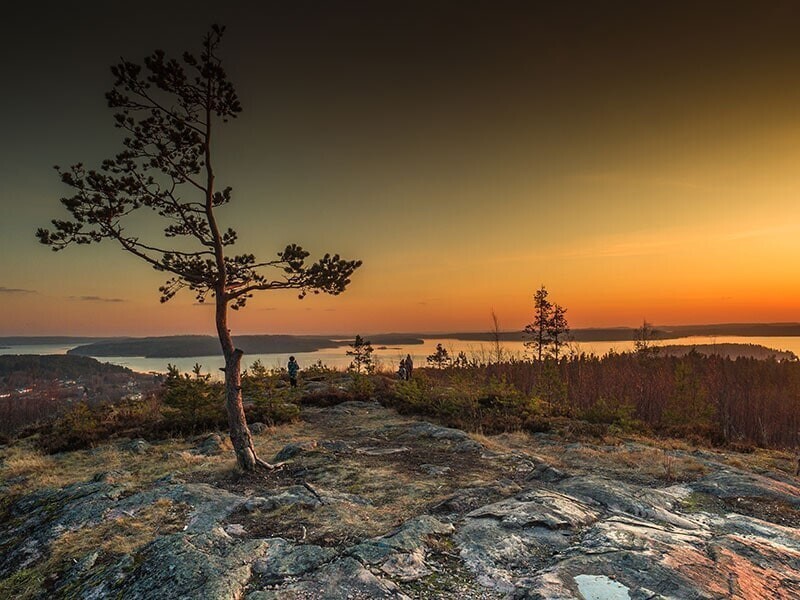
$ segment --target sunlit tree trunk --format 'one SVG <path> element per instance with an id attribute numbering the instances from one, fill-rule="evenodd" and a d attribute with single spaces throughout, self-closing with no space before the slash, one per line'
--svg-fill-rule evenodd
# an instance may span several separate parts
<path id="1" fill-rule="evenodd" d="M 218 296 L 216 308 L 216 325 L 225 361 L 225 402 L 231 440 L 233 445 L 239 467 L 246 471 L 254 470 L 257 464 L 263 463 L 257 457 L 253 446 L 252 437 L 247 424 L 243 405 L 241 389 L 241 360 L 243 353 L 240 349 L 235 349 L 227 324 L 227 302 Z"/>
<path id="2" fill-rule="evenodd" d="M 206 131 L 204 148 L 206 177 L 206 216 L 213 243 L 214 251 L 218 272 L 218 278 L 215 288 L 216 310 L 216 326 L 225 362 L 225 402 L 230 435 L 239 467 L 246 471 L 253 471 L 258 464 L 267 465 L 257 457 L 245 416 L 241 390 L 241 359 L 244 352 L 235 348 L 227 321 L 228 299 L 226 292 L 227 272 L 221 237 L 214 213 L 213 204 L 215 175 L 212 165 L 211 147 L 212 129 L 211 110 L 212 92 L 210 78 L 207 85 L 206 117 Z"/>

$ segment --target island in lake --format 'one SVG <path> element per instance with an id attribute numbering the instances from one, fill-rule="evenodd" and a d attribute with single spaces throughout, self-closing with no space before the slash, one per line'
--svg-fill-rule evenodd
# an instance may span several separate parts
<path id="1" fill-rule="evenodd" d="M 220 354 L 219 340 L 214 336 L 194 335 L 136 338 L 122 338 L 98 341 L 78 346 L 68 351 L 68 354 L 99 357 L 122 357 L 175 358 L 201 356 L 215 356 Z M 248 354 L 301 353 L 339 347 L 353 340 L 320 336 L 270 335 L 245 335 L 234 337 L 234 344 Z M 423 344 L 423 339 L 405 334 L 380 334 L 370 337 L 369 341 L 375 344 L 410 345 Z"/>

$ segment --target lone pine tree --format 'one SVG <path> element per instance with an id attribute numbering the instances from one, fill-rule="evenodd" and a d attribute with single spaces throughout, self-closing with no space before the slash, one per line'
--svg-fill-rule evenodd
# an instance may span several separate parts
<path id="1" fill-rule="evenodd" d="M 548 299 L 548 292 L 543 284 L 534 294 L 534 315 L 533 322 L 525 326 L 523 333 L 527 339 L 524 343 L 526 348 L 533 353 L 535 360 L 541 362 L 544 357 L 551 356 L 557 360 L 570 332 L 566 316 L 567 309 L 559 305 L 551 303 Z"/>
<path id="2" fill-rule="evenodd" d="M 217 211 L 232 201 L 232 187 L 219 188 L 213 166 L 213 130 L 242 112 L 240 101 L 222 66 L 218 50 L 225 28 L 214 25 L 204 38 L 199 57 L 186 51 L 181 59 L 167 58 L 161 49 L 144 59 L 144 66 L 124 60 L 110 68 L 115 79 L 112 90 L 106 94 L 109 107 L 115 110 L 115 125 L 126 132 L 121 152 L 103 162 L 98 170 L 87 169 L 80 162 L 67 169 L 56 168 L 63 183 L 72 188 L 72 195 L 60 199 L 72 218 L 52 221 L 52 229 L 39 229 L 36 234 L 40 241 L 57 251 L 73 244 L 87 244 L 110 240 L 170 278 L 159 288 L 162 303 L 171 299 L 181 288 L 188 288 L 200 303 L 210 298 L 214 300 L 216 328 L 224 357 L 226 404 L 230 433 L 239 466 L 246 470 L 272 466 L 257 457 L 245 418 L 241 392 L 241 350 L 234 347 L 228 324 L 228 309 L 240 310 L 257 290 L 298 289 L 300 299 L 310 292 L 336 295 L 344 291 L 361 262 L 327 254 L 312 264 L 305 262 L 309 255 L 300 245 L 290 244 L 273 259 L 260 261 L 251 253 L 230 255 L 226 250 L 237 242 L 237 233 L 231 228 L 222 230 L 217 219 Z M 131 216 L 143 213 L 157 220 L 161 234 L 155 242 L 132 229 Z"/>
<path id="3" fill-rule="evenodd" d="M 525 326 L 524 333 L 530 338 L 525 343 L 526 348 L 532 350 L 535 357 L 538 361 L 542 360 L 543 354 L 546 354 L 546 349 L 552 341 L 549 332 L 549 326 L 552 309 L 552 305 L 548 299 L 548 292 L 543 284 L 540 289 L 535 292 L 534 297 L 534 317 L 533 322 Z"/>
<path id="4" fill-rule="evenodd" d="M 348 369 L 353 373 L 362 374 L 362 369 L 365 374 L 372 374 L 375 369 L 375 365 L 373 361 L 372 355 L 374 351 L 370 341 L 363 339 L 361 335 L 356 335 L 354 341 L 350 346 L 351 350 L 346 351 L 346 355 L 354 357 Z"/>
<path id="5" fill-rule="evenodd" d="M 426 358 L 428 364 L 432 365 L 439 369 L 443 369 L 450 365 L 452 361 L 448 351 L 441 343 L 438 343 L 434 352 Z"/>

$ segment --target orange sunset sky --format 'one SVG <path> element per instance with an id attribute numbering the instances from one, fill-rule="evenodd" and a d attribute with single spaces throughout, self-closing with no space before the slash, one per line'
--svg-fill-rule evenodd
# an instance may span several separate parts
<path id="1" fill-rule="evenodd" d="M 57 200 L 65 193 L 51 166 L 82 161 L 90 166 L 119 150 L 119 138 L 102 95 L 112 82 L 108 67 L 119 55 L 138 60 L 158 46 L 173 52 L 196 46 L 209 23 L 219 20 L 229 27 L 221 52 L 244 106 L 240 119 L 218 130 L 217 173 L 219 184 L 234 187 L 234 202 L 219 211 L 221 222 L 239 231 L 238 249 L 268 258 L 288 243 L 300 243 L 315 255 L 330 252 L 365 261 L 347 292 L 337 297 L 317 296 L 298 301 L 294 292 L 263 292 L 231 320 L 234 333 L 309 333 L 486 331 L 494 308 L 503 330 L 521 329 L 531 318 L 531 295 L 541 283 L 566 308 L 571 327 L 638 325 L 643 318 L 658 324 L 800 321 L 800 4 L 791 2 L 623 3 L 574 3 L 558 7 L 528 2 L 332 3 L 233 3 L 228 9 L 201 2 L 188 18 L 176 7 L 144 2 L 142 14 L 120 16 L 110 7 L 53 8 L 45 17 L 32 7 L 12 16 L 1 53 L 12 88 L 1 95 L 0 228 L 0 335 L 159 335 L 213 332 L 213 311 L 185 292 L 161 306 L 157 289 L 165 278 L 108 243 L 53 252 L 36 242 L 34 230 L 66 215 Z"/>

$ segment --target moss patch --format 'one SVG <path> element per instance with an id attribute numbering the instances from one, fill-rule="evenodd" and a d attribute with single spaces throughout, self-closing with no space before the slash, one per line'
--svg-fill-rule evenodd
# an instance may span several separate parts
<path id="1" fill-rule="evenodd" d="M 724 503 L 717 497 L 707 494 L 699 492 L 693 492 L 679 501 L 679 506 L 682 511 L 686 513 L 697 513 L 701 512 L 719 515 L 723 515 L 726 511 Z"/>
<path id="2" fill-rule="evenodd" d="M 788 527 L 800 527 L 800 509 L 784 501 L 762 497 L 737 497 L 723 499 L 724 504 L 730 511 L 764 520 L 769 522 Z"/>

